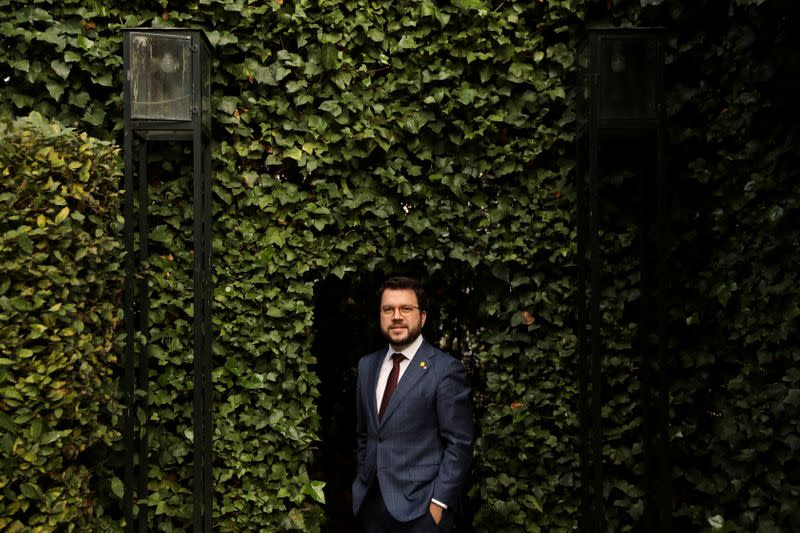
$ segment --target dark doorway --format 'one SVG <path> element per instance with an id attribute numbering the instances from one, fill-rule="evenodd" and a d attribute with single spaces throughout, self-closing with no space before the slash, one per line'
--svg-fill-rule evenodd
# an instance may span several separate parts
<path id="1" fill-rule="evenodd" d="M 355 393 L 358 359 L 379 348 L 384 342 L 377 324 L 375 294 L 378 284 L 372 275 L 350 276 L 340 279 L 332 276 L 318 283 L 315 292 L 315 336 L 313 352 L 318 361 L 315 369 L 320 379 L 318 404 L 321 421 L 320 433 L 321 445 L 317 454 L 314 477 L 325 481 L 326 503 L 324 507 L 326 522 L 322 531 L 330 533 L 357 532 L 358 527 L 352 516 L 351 483 L 355 474 Z"/>
<path id="2" fill-rule="evenodd" d="M 322 531 L 328 533 L 359 532 L 360 528 L 352 516 L 351 484 L 355 473 L 355 392 L 358 362 L 361 357 L 387 345 L 379 329 L 376 291 L 387 276 L 384 272 L 349 273 L 342 279 L 332 276 L 318 282 L 315 288 L 314 304 L 315 312 L 313 352 L 317 359 L 315 370 L 320 379 L 318 403 L 320 418 L 320 443 L 314 467 L 313 478 L 325 481 L 325 522 Z M 481 393 L 473 362 L 470 357 L 472 341 L 481 326 L 477 311 L 480 299 L 475 290 L 474 273 L 451 270 L 446 273 L 439 271 L 430 276 L 420 276 L 427 288 L 431 303 L 423 334 L 427 340 L 441 347 L 464 362 L 471 376 L 474 402 Z M 466 533 L 471 531 L 471 507 L 465 499 L 458 531 Z M 480 401 L 476 401 L 476 418 L 480 417 Z M 425 270 L 412 268 L 410 276 Z"/>

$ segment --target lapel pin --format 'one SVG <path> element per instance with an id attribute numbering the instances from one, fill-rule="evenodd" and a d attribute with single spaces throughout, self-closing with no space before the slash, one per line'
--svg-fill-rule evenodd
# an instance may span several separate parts
<path id="1" fill-rule="evenodd" d="M 424 361 L 421 361 L 420 363 L 420 367 L 423 369 L 427 369 L 428 364 Z"/>

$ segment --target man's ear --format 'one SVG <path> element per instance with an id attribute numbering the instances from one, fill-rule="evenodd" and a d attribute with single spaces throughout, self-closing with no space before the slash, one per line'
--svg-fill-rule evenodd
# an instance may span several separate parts
<path id="1" fill-rule="evenodd" d="M 426 315 L 427 317 L 426 311 L 422 310 L 420 315 L 421 317 L 421 327 L 424 326 L 426 319 Z"/>

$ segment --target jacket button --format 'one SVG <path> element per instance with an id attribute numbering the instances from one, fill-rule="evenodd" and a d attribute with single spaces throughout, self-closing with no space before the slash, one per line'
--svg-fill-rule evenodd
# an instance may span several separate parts
<path id="1" fill-rule="evenodd" d="M 384 440 L 383 437 L 378 437 L 378 439 L 377 439 L 379 443 L 383 443 Z"/>

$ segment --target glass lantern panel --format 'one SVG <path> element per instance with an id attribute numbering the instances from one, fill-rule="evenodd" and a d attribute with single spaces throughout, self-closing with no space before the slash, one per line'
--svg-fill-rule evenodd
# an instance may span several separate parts
<path id="1" fill-rule="evenodd" d="M 588 40 L 578 49 L 576 65 L 577 84 L 576 105 L 576 116 L 579 127 L 583 127 L 588 120 L 588 113 L 589 115 L 588 105 L 590 97 L 589 56 L 590 49 Z"/>
<path id="2" fill-rule="evenodd" d="M 646 39 L 620 36 L 601 38 L 598 70 L 600 75 L 599 97 L 601 119 L 648 119 L 657 117 L 657 80 L 658 41 L 654 39 Z"/>
<path id="3" fill-rule="evenodd" d="M 132 33 L 130 37 L 131 63 L 130 72 L 131 82 L 132 118 L 150 120 L 174 120 L 187 121 L 192 120 L 192 74 L 191 37 L 149 33 Z"/>

